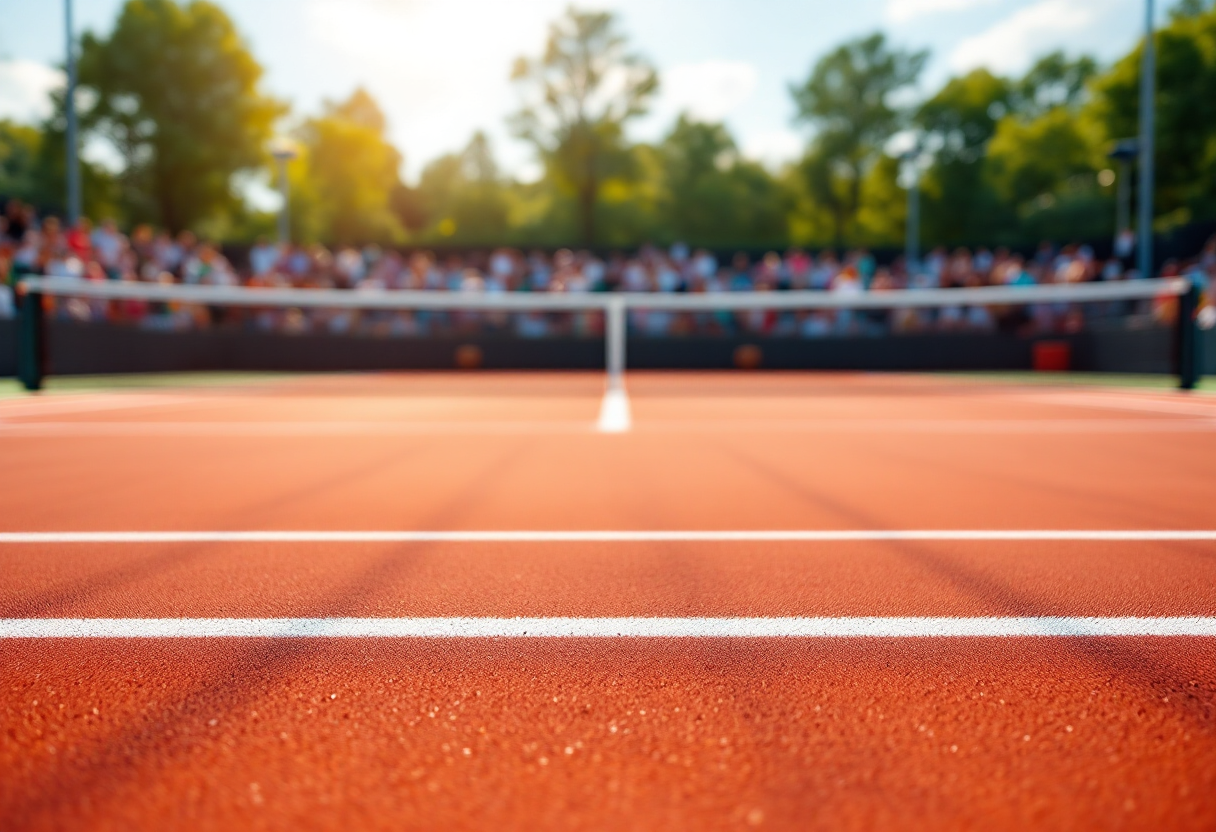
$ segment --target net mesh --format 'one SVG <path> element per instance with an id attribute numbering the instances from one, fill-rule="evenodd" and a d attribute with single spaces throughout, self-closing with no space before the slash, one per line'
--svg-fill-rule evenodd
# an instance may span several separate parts
<path id="1" fill-rule="evenodd" d="M 945 289 L 838 292 L 590 293 L 454 292 L 225 287 L 28 277 L 18 288 L 18 307 L 39 318 L 42 372 L 119 372 L 146 369 L 378 369 L 430 367 L 607 368 L 618 373 L 626 366 L 911 369 L 1083 369 L 1166 372 L 1179 370 L 1179 342 L 1201 320 L 1191 283 L 1179 279 Z"/>

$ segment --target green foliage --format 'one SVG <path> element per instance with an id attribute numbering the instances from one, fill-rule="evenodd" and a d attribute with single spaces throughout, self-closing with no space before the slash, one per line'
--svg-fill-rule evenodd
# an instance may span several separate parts
<path id="1" fill-rule="evenodd" d="M 231 211 L 237 198 L 232 189 L 233 174 L 258 167 L 264 160 L 264 146 L 283 107 L 257 90 L 262 71 L 225 13 L 215 4 L 198 0 L 182 5 L 172 0 L 127 0 L 108 39 L 86 33 L 82 41 L 79 70 L 82 110 L 82 124 L 87 131 L 108 139 L 126 163 L 121 177 L 123 206 L 131 220 L 150 220 L 175 231 Z"/>
<path id="2" fill-rule="evenodd" d="M 1210 10 L 1216 5 L 1212 0 L 1179 0 L 1170 11 L 1171 19 L 1175 20 L 1201 16 L 1201 15 Z"/>
<path id="3" fill-rule="evenodd" d="M 1059 242 L 1081 240 L 1091 241 L 1109 237 L 1113 233 L 1115 208 L 1112 199 L 1095 187 L 1092 178 L 1074 182 L 1058 191 L 1032 203 L 1023 210 L 1016 227 L 1018 234 L 1007 242 L 1027 244 L 1044 240 Z"/>
<path id="4" fill-rule="evenodd" d="M 861 208 L 858 213 L 856 242 L 863 245 L 898 245 L 905 239 L 907 214 L 907 192 L 899 183 L 900 160 L 889 156 L 881 156 L 869 170 L 863 182 L 861 197 Z"/>
<path id="5" fill-rule="evenodd" d="M 1021 79 L 1004 79 L 980 69 L 953 80 L 920 108 L 917 119 L 933 161 L 924 177 L 924 237 L 933 244 L 1028 244 L 1040 238 L 1091 238 L 1109 235 L 1113 210 L 1096 185 L 1097 170 L 1104 165 L 1102 132 L 1085 110 L 1098 65 L 1087 56 L 1072 60 L 1057 52 L 1039 59 Z"/>
<path id="6" fill-rule="evenodd" d="M 637 55 L 631 54 L 612 14 L 581 11 L 572 7 L 551 26 L 544 54 L 537 59 L 519 58 L 511 76 L 525 96 L 526 103 L 510 120 L 515 135 L 533 144 L 553 184 L 565 195 L 572 196 L 578 213 L 581 242 L 590 245 L 597 241 L 597 211 L 604 186 L 614 180 L 627 180 L 635 175 L 634 158 L 624 137 L 625 123 L 645 113 L 658 84 L 655 70 Z"/>
<path id="7" fill-rule="evenodd" d="M 763 167 L 740 158 L 735 142 L 723 125 L 699 123 L 682 116 L 657 150 L 665 179 L 660 208 L 666 220 L 663 237 L 679 239 L 696 246 L 732 247 L 746 245 L 780 245 L 788 239 L 787 198 L 778 184 Z"/>
<path id="8" fill-rule="evenodd" d="M 928 52 L 909 52 L 890 48 L 883 34 L 879 33 L 844 44 L 818 61 L 805 83 L 790 88 L 798 111 L 798 118 L 815 126 L 818 132 L 802 166 L 808 192 L 827 206 L 833 221 L 833 238 L 838 245 L 843 243 L 860 210 L 863 184 L 867 172 L 881 156 L 884 144 L 903 126 L 905 115 L 892 101 L 895 95 L 915 83 L 927 60 Z"/>
<path id="9" fill-rule="evenodd" d="M 0 198 L 15 198 L 30 202 L 40 202 L 43 195 L 41 190 L 36 168 L 42 142 L 42 133 L 35 127 L 17 124 L 8 120 L 0 119 Z"/>
<path id="10" fill-rule="evenodd" d="M 941 90 L 922 105 L 916 115 L 915 122 L 929 139 L 938 161 L 972 164 L 980 160 L 1000 118 L 1009 110 L 1013 94 L 1013 86 L 1008 80 L 994 75 L 986 69 L 976 69 L 966 75 L 949 80 Z"/>
<path id="11" fill-rule="evenodd" d="M 812 229 L 810 238 L 817 242 L 828 240 L 835 246 L 843 245 L 851 213 L 855 213 L 860 206 L 861 191 L 860 178 L 856 171 L 839 161 L 836 157 L 833 136 L 825 136 L 815 141 L 807 153 L 795 168 L 800 176 L 805 195 L 816 217 L 805 224 Z M 825 218 L 830 227 L 830 233 L 821 232 Z"/>
<path id="12" fill-rule="evenodd" d="M 1179 14 L 1157 33 L 1156 162 L 1157 190 L 1155 196 L 1158 215 L 1171 215 L 1180 220 L 1216 217 L 1216 85 L 1216 7 L 1206 3 L 1184 4 Z M 1138 47 L 1095 82 L 1094 114 L 1111 140 L 1138 135 L 1140 71 L 1143 47 Z"/>
<path id="13" fill-rule="evenodd" d="M 1018 206 L 1052 193 L 1055 189 L 1073 177 L 1092 173 L 1095 141 L 1085 133 L 1075 113 L 1064 107 L 1058 107 L 1030 122 L 1009 115 L 1000 122 L 988 150 L 989 173 L 997 194 L 1008 203 Z"/>
<path id="14" fill-rule="evenodd" d="M 472 138 L 464 150 L 459 153 L 446 155 L 432 162 L 424 169 L 417 191 L 418 198 L 426 213 L 421 239 L 447 243 L 490 245 L 504 242 L 510 234 L 508 218 L 509 194 L 494 157 L 488 138 L 480 130 Z"/>
<path id="15" fill-rule="evenodd" d="M 924 245 L 1032 244 L 1040 239 L 1095 239 L 1113 232 L 1112 192 L 1096 185 L 1111 142 L 1138 134 L 1140 49 L 1107 68 L 1057 52 L 1043 56 L 1021 78 L 1002 77 L 981 69 L 953 78 L 916 107 L 901 106 L 925 65 L 927 53 L 896 49 L 880 33 L 848 42 L 819 59 L 805 81 L 790 88 L 798 119 L 814 130 L 802 159 L 776 174 L 744 158 L 726 127 L 681 116 L 661 142 L 653 145 L 630 142 L 626 129 L 650 104 L 659 83 L 654 69 L 630 49 L 614 15 L 570 8 L 551 26 L 543 53 L 517 61 L 512 76 L 523 100 L 509 127 L 536 151 L 545 175 L 537 182 L 520 183 L 499 170 L 487 137 L 478 132 L 465 148 L 428 163 L 416 187 L 400 180 L 402 156 L 390 141 L 384 113 L 365 90 L 295 122 L 301 153 L 290 165 L 292 238 L 306 242 L 633 246 L 649 240 L 726 248 L 832 244 L 900 245 L 908 202 L 891 139 L 906 132 L 917 138 Z M 82 127 L 87 137 L 107 140 L 123 163 L 117 172 L 82 163 L 86 214 L 235 238 L 270 232 L 275 218 L 241 203 L 242 184 L 268 170 L 267 143 L 286 108 L 260 91 L 261 69 L 224 13 L 207 0 L 126 0 L 110 35 L 84 37 L 80 62 Z M 1212 0 L 1178 0 L 1157 36 L 1157 226 L 1216 217 L 1216 3 Z M 0 121 L 0 195 L 18 196 L 51 213 L 62 211 L 65 174 L 63 94 L 53 95 L 53 115 L 37 128 Z"/>
<path id="16" fill-rule="evenodd" d="M 29 202 L 44 212 L 62 216 L 66 213 L 66 161 L 65 122 L 63 116 L 64 93 L 52 93 L 52 116 L 37 127 L 6 122 L 0 123 L 0 194 Z M 80 166 L 83 189 L 83 207 L 88 217 L 124 219 L 118 203 L 119 191 L 114 175 L 99 166 L 82 160 Z"/>
<path id="17" fill-rule="evenodd" d="M 931 152 L 932 163 L 922 178 L 922 230 L 924 238 L 932 243 L 956 245 L 993 239 L 1016 221 L 1016 215 L 992 190 L 986 178 L 987 149 L 1000 120 L 1010 110 L 1015 84 L 982 68 L 951 80 L 940 91 L 921 106 L 915 120 L 924 144 Z"/>
<path id="18" fill-rule="evenodd" d="M 1098 73 L 1098 65 L 1091 57 L 1083 56 L 1075 60 L 1070 60 L 1061 52 L 1056 52 L 1039 59 L 1014 87 L 1011 102 L 1014 111 L 1024 117 L 1033 119 L 1059 107 L 1075 108 L 1086 99 L 1089 84 Z"/>
<path id="19" fill-rule="evenodd" d="M 325 102 L 322 115 L 306 121 L 299 131 L 303 152 L 300 160 L 292 165 L 301 173 L 294 190 L 293 209 L 301 218 L 307 236 L 310 231 L 322 240 L 345 245 L 375 242 L 402 242 L 404 230 L 392 206 L 393 194 L 400 183 L 399 172 L 403 158 L 386 137 L 387 123 L 380 108 L 368 93 L 360 87 L 344 102 Z"/>

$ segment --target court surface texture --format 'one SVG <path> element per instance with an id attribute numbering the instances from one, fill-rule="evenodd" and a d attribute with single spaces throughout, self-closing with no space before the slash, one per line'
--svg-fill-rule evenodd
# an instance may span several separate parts
<path id="1" fill-rule="evenodd" d="M 1216 396 L 1157 390 L 918 375 L 635 374 L 627 381 L 633 426 L 624 433 L 597 432 L 603 377 L 590 374 L 377 375 L 268 377 L 4 397 L 0 408 L 0 829 L 57 829 L 1216 829 Z"/>

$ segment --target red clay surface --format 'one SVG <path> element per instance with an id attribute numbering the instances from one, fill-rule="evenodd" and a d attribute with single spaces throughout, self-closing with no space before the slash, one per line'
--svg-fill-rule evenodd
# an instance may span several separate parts
<path id="1" fill-rule="evenodd" d="M 0 617 L 160 617 L 703 616 L 1216 616 L 1216 544 L 1208 542 L 1164 543 L 1098 542 L 907 542 L 827 543 L 590 543 L 226 544 L 206 543 L 0 546 Z"/>
<path id="2" fill-rule="evenodd" d="M 529 829 L 1216 828 L 1216 647 L 1210 639 L 1043 639 L 754 641 L 14 640 L 0 643 L 0 829 Z M 591 432 L 602 385 L 596 376 L 319 377 L 233 387 L 0 401 L 0 530 L 491 529 L 814 529 L 1212 528 L 1216 523 L 1216 401 L 1158 393 L 994 385 L 907 376 L 638 376 L 629 380 L 636 430 L 614 437 Z M 0 617 L 979 615 L 1216 615 L 1216 543 L 919 542 L 902 543 L 402 544 L 0 544 Z"/>

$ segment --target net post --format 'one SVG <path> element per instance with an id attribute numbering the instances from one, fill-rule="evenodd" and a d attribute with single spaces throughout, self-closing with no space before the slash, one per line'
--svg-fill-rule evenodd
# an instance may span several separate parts
<path id="1" fill-rule="evenodd" d="M 1193 390 L 1198 382 L 1198 368 L 1199 360 L 1198 350 L 1200 342 L 1197 317 L 1199 301 L 1199 288 L 1194 282 L 1190 282 L 1186 290 L 1179 298 L 1178 327 L 1178 362 L 1179 388 L 1183 390 Z"/>
<path id="2" fill-rule="evenodd" d="M 627 304 L 623 298 L 610 298 L 606 307 L 605 345 L 606 353 L 607 386 L 609 391 L 624 390 L 624 377 L 626 350 L 626 320 Z"/>
<path id="3" fill-rule="evenodd" d="M 18 337 L 18 377 L 26 391 L 38 391 L 43 387 L 45 350 L 45 323 L 43 307 L 43 296 L 40 292 L 28 290 L 22 282 L 16 286 L 19 306 Z"/>

